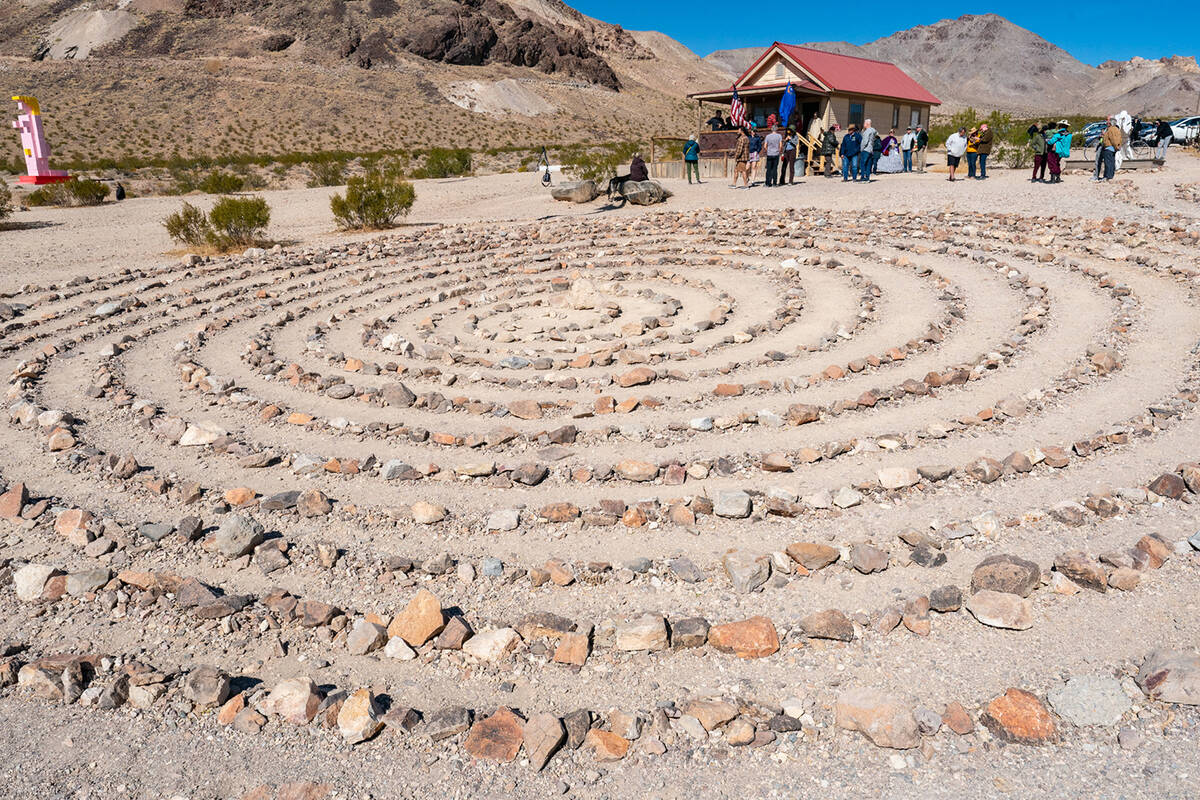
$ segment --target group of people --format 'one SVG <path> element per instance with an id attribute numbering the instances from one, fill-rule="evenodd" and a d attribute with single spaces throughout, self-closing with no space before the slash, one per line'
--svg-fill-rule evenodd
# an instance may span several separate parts
<path id="1" fill-rule="evenodd" d="M 821 154 L 825 157 L 825 176 L 830 178 L 832 169 L 832 157 L 835 152 L 841 157 L 843 181 L 869 182 L 873 174 L 883 173 L 924 172 L 929 139 L 928 134 L 922 126 L 908 127 L 902 138 L 897 139 L 895 129 L 891 129 L 886 136 L 881 137 L 868 118 L 860 131 L 855 124 L 851 124 L 839 144 L 834 130 L 823 131 Z"/>
<path id="2" fill-rule="evenodd" d="M 735 168 L 733 185 L 736 189 L 739 178 L 743 183 L 743 188 L 748 188 L 756 176 L 759 163 L 765 164 L 765 186 L 770 187 L 795 184 L 795 163 L 800 151 L 800 139 L 796 129 L 789 127 L 782 130 L 776 125 L 771 125 L 765 137 L 758 134 L 752 122 L 749 126 L 740 129 L 733 151 Z"/>

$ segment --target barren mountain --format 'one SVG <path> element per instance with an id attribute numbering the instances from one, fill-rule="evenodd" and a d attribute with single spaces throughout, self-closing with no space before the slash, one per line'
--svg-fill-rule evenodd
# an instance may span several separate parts
<path id="1" fill-rule="evenodd" d="M 858 46 L 843 42 L 823 42 L 804 45 L 821 50 L 894 62 L 942 99 L 944 112 L 969 106 L 983 110 L 996 109 L 1019 113 L 1090 111 L 1098 114 L 1125 108 L 1136 113 L 1177 113 L 1193 109 L 1200 73 L 1193 58 L 1175 58 L 1156 61 L 1107 62 L 1098 68 L 1088 66 L 1045 39 L 994 14 L 969 15 L 924 26 L 919 26 Z M 710 64 L 740 75 L 763 50 L 759 47 L 716 51 L 705 58 Z"/>
<path id="2" fill-rule="evenodd" d="M 585 16 L 557 0 L 298 0 L 269 4 L 254 0 L 25 0 L 0 0 L 0 58 L 14 90 L 41 95 L 52 142 L 64 158 L 185 156 L 340 149 L 362 150 L 461 145 L 476 149 L 574 141 L 604 141 L 686 129 L 692 117 L 685 93 L 726 81 L 724 74 L 663 34 L 632 32 Z"/>

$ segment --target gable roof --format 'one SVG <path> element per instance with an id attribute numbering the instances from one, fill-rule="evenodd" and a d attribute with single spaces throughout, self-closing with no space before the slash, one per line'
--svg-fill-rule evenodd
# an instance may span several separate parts
<path id="1" fill-rule="evenodd" d="M 836 54 L 809 48 L 775 42 L 734 82 L 737 87 L 755 70 L 775 48 L 801 66 L 818 81 L 838 93 L 871 95 L 939 105 L 941 101 L 893 63 L 858 57 Z"/>

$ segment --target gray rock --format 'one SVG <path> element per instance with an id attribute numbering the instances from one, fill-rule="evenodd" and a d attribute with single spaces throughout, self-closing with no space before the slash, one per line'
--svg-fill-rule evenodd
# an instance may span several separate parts
<path id="1" fill-rule="evenodd" d="M 175 526 L 169 523 L 144 523 L 138 526 L 138 533 L 142 536 L 154 542 L 158 542 L 170 535 L 175 530 Z"/>
<path id="2" fill-rule="evenodd" d="M 234 558 L 251 553 L 264 539 L 264 529 L 262 525 L 250 517 L 240 514 L 230 514 L 221 523 L 215 535 L 215 542 L 217 550 L 228 557 Z"/>
<path id="3" fill-rule="evenodd" d="M 733 550 L 725 555 L 722 561 L 725 570 L 732 583 L 735 591 L 748 594 L 764 584 L 770 576 L 770 559 L 766 556 L 752 553 L 742 550 Z"/>
<path id="4" fill-rule="evenodd" d="M 430 715 L 425 723 L 424 729 L 426 734 L 434 741 L 439 741 L 463 732 L 471 726 L 472 711 L 462 707 L 448 707 Z"/>
<path id="5" fill-rule="evenodd" d="M 1082 675 L 1072 677 L 1067 683 L 1049 691 L 1047 697 L 1055 712 L 1077 726 L 1094 725 L 1110 726 L 1118 723 L 1126 711 L 1130 709 L 1131 703 L 1122 688 L 1120 682 L 1111 676 L 1097 675 Z"/>
<path id="6" fill-rule="evenodd" d="M 590 180 L 565 183 L 551 189 L 551 196 L 556 200 L 577 203 L 586 203 L 592 201 L 599 193 L 594 181 Z"/>
<path id="7" fill-rule="evenodd" d="M 223 703 L 228 699 L 230 691 L 230 676 L 219 668 L 205 665 L 197 667 L 189 673 L 184 685 L 184 695 L 192 702 L 198 705 L 208 707 L 214 707 Z"/>
<path id="8" fill-rule="evenodd" d="M 515 530 L 519 525 L 520 517 L 520 513 L 518 509 L 502 509 L 493 512 L 489 515 L 486 525 L 487 530 L 504 531 L 508 531 Z"/>
<path id="9" fill-rule="evenodd" d="M 622 188 L 622 193 L 629 202 L 638 205 L 649 205 L 663 202 L 673 194 L 655 181 L 648 180 L 639 182 L 629 181 Z"/>
<path id="10" fill-rule="evenodd" d="M 1200 552 L 1200 530 L 1194 534 L 1187 540 L 1191 547 L 1196 550 Z"/>
<path id="11" fill-rule="evenodd" d="M 501 559 L 494 557 L 488 557 L 483 559 L 481 566 L 481 572 L 483 576 L 491 578 L 497 578 L 503 576 L 503 563 Z"/>
<path id="12" fill-rule="evenodd" d="M 108 583 L 111 577 L 111 571 L 106 568 L 96 568 L 77 573 L 69 574 L 66 581 L 66 592 L 72 596 L 79 596 L 96 591 Z"/>
<path id="13" fill-rule="evenodd" d="M 978 564 L 973 573 L 970 588 L 973 593 L 985 589 L 1028 597 L 1040 581 L 1040 568 L 1034 563 L 1010 554 L 1001 554 L 985 558 Z"/>
<path id="14" fill-rule="evenodd" d="M 678 579 L 688 583 L 697 583 L 704 580 L 704 574 L 696 564 L 686 557 L 680 557 L 669 560 L 668 565 L 670 570 Z"/>
<path id="15" fill-rule="evenodd" d="M 736 490 L 718 492 L 713 505 L 714 515 L 729 518 L 744 518 L 750 515 L 752 503 L 750 496 L 745 491 Z"/>
<path id="16" fill-rule="evenodd" d="M 381 477 L 385 480 L 393 480 L 413 471 L 412 467 L 406 463 L 398 459 L 394 459 L 386 462 L 381 468 Z"/>
<path id="17" fill-rule="evenodd" d="M 1200 655 L 1182 651 L 1158 650 L 1151 653 L 1144 662 L 1136 678 L 1137 685 L 1150 697 L 1164 702 L 1194 705 L 1200 705 Z"/>
<path id="18" fill-rule="evenodd" d="M 1017 630 L 1025 630 L 1033 626 L 1032 602 L 1015 594 L 982 589 L 969 597 L 966 602 L 966 608 L 980 623 L 993 627 Z"/>

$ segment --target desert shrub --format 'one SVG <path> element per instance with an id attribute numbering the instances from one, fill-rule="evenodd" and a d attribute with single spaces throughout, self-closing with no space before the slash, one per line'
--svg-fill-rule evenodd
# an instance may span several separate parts
<path id="1" fill-rule="evenodd" d="M 241 191 L 245 188 L 245 182 L 242 176 L 217 170 L 213 170 L 205 176 L 199 184 L 200 191 L 210 194 L 230 194 Z"/>
<path id="2" fill-rule="evenodd" d="M 1011 145 L 1004 143 L 998 150 L 995 157 L 999 162 L 1010 168 L 1021 170 L 1029 168 L 1032 164 L 1033 153 L 1028 144 L 1020 145 Z"/>
<path id="3" fill-rule="evenodd" d="M 471 154 L 469 150 L 461 148 L 452 149 L 444 148 L 433 148 L 427 153 L 424 165 L 413 173 L 414 177 L 421 178 L 445 178 L 466 175 L 471 171 Z"/>
<path id="4" fill-rule="evenodd" d="M 0 220 L 4 219 L 11 215 L 13 210 L 12 201 L 12 195 L 10 190 L 6 184 L 0 181 Z"/>
<path id="5" fill-rule="evenodd" d="M 345 229 L 379 229 L 392 227 L 399 216 L 407 216 L 415 200 L 415 188 L 397 171 L 372 171 L 365 175 L 352 177 L 348 180 L 345 195 L 335 194 L 330 201 L 332 213 L 339 227 Z"/>
<path id="6" fill-rule="evenodd" d="M 634 154 L 640 150 L 640 145 L 634 142 L 608 144 L 597 147 L 579 146 L 563 149 L 561 160 L 564 172 L 577 181 L 591 180 L 599 184 L 604 183 L 619 173 L 626 172 Z"/>
<path id="7" fill-rule="evenodd" d="M 192 247 L 210 246 L 222 250 L 252 245 L 264 234 L 270 219 L 270 209 L 264 198 L 258 197 L 223 197 L 215 203 L 211 211 L 206 215 L 197 207 L 185 202 L 181 210 L 168 216 L 163 223 L 171 239 Z"/>
<path id="8" fill-rule="evenodd" d="M 235 246 L 249 246 L 262 237 L 270 221 L 270 211 L 266 200 L 261 197 L 223 197 L 215 203 L 209 214 L 209 222 L 214 232 L 214 244 L 223 249 Z"/>
<path id="9" fill-rule="evenodd" d="M 308 165 L 313 177 L 306 183 L 309 188 L 336 186 L 340 185 L 344 182 L 345 162 L 341 160 L 332 158 L 312 160 Z"/>
<path id="10" fill-rule="evenodd" d="M 65 182 L 44 185 L 33 191 L 26 198 L 26 204 L 32 207 L 41 206 L 92 206 L 101 204 L 111 191 L 110 187 L 101 182 L 88 179 L 73 179 Z"/>
<path id="11" fill-rule="evenodd" d="M 185 201 L 181 210 L 171 214 L 164 220 L 164 224 L 170 237 L 174 240 L 193 247 L 200 247 L 208 243 L 212 230 L 206 215 L 197 207 Z"/>

